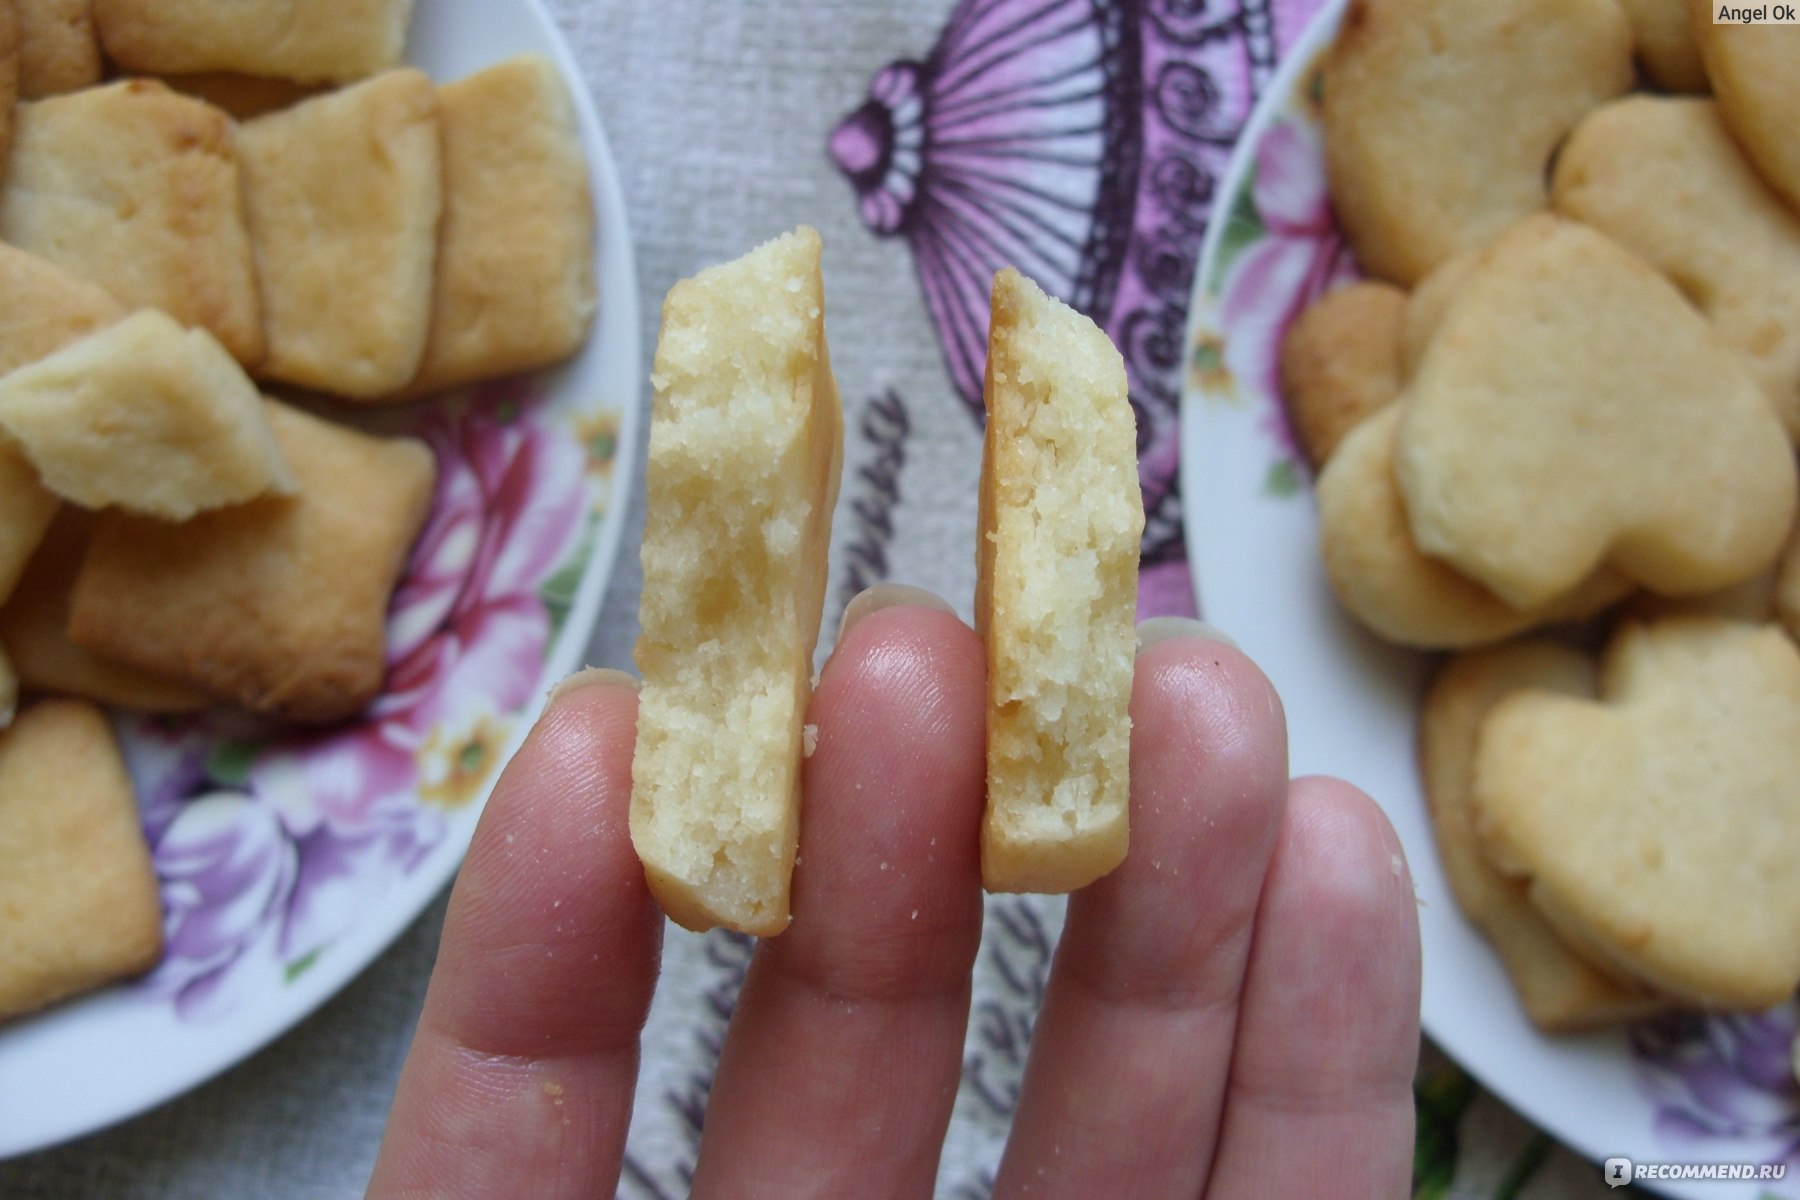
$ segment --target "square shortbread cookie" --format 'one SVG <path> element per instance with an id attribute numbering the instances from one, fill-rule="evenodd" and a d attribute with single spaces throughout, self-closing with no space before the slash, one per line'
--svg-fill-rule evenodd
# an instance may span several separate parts
<path id="1" fill-rule="evenodd" d="M 15 106 L 20 94 L 20 33 L 17 13 L 11 3 L 0 3 L 0 165 L 4 162 L 9 149 L 15 122 Z"/>
<path id="2" fill-rule="evenodd" d="M 4 604 L 43 537 L 61 502 L 43 486 L 35 470 L 17 449 L 9 443 L 0 440 L 0 604 Z"/>
<path id="3" fill-rule="evenodd" d="M 267 492 L 290 493 L 295 488 L 255 386 L 213 336 L 203 330 L 184 328 L 162 312 L 147 309 L 0 378 L 0 430 L 24 451 L 47 488 L 66 499 L 93 509 L 111 505 L 173 521 L 184 521 L 197 512 L 243 502 Z"/>
<path id="4" fill-rule="evenodd" d="M 33 99 L 91 86 L 101 78 L 102 66 L 90 0 L 13 0 L 19 23 L 19 91 L 22 98 Z"/>
<path id="5" fill-rule="evenodd" d="M 224 111 L 242 123 L 284 109 L 329 89 L 327 85 L 308 84 L 286 79 L 247 75 L 234 72 L 198 72 L 160 76 L 161 80 L 177 92 L 195 97 Z"/>
<path id="6" fill-rule="evenodd" d="M 584 339 L 596 306 L 594 267 L 595 226 L 587 173 L 570 99 L 553 64 L 539 56 L 522 56 L 440 88 L 445 178 L 444 207 L 431 330 L 419 376 L 406 391 L 410 396 L 487 377 L 539 368 L 570 355 Z"/>
<path id="7" fill-rule="evenodd" d="M 238 131 L 238 155 L 265 324 L 266 352 L 258 371 L 267 377 L 357 399 L 393 393 L 413 378 L 420 364 L 431 314 L 442 178 L 436 90 L 424 72 L 402 68 L 247 123 Z"/>
<path id="8" fill-rule="evenodd" d="M 140 825 L 132 787 L 112 731 L 100 710 L 82 702 L 51 699 L 28 708 L 0 738 L 0 904 L 0 1019 L 31 1011 L 71 995 L 147 970 L 162 953 L 161 904 L 152 860 Z"/>
<path id="9" fill-rule="evenodd" d="M 11 725 L 16 713 L 19 690 L 19 682 L 9 657 L 6 652 L 4 644 L 0 642 L 0 731 Z"/>
<path id="10" fill-rule="evenodd" d="M 0 242 L 0 376 L 46 356 L 124 317 L 125 309 L 108 291 L 38 256 Z"/>
<path id="11" fill-rule="evenodd" d="M 147 713 L 181 713 L 201 710 L 214 703 L 208 694 L 97 655 L 71 642 L 67 634 L 72 592 L 87 549 L 93 516 L 77 506 L 64 505 L 57 513 L 10 596 L 0 607 L 0 644 L 6 645 L 20 686 L 27 691 L 59 694 Z"/>
<path id="12" fill-rule="evenodd" d="M 261 358 L 263 342 L 250 240 L 243 221 L 232 122 L 223 112 L 152 80 L 135 79 L 26 104 L 15 109 L 15 134 L 5 190 L 0 193 L 0 239 L 47 259 L 104 288 L 128 307 L 158 307 L 184 324 L 208 329 L 243 363 Z"/>
<path id="13" fill-rule="evenodd" d="M 108 511 L 96 516 L 92 542 L 74 591 L 68 634 L 77 645 L 154 674 L 192 685 L 258 713 L 309 723 L 338 720 L 360 711 L 379 691 L 385 673 L 385 618 L 392 591 L 429 508 L 436 472 L 430 449 L 411 439 L 380 439 L 271 402 L 269 418 L 300 487 L 295 497 L 267 497 L 236 508 L 216 510 L 179 525 Z"/>
<path id="14" fill-rule="evenodd" d="M 414 0 L 182 0 L 93 0 L 95 18 L 105 50 L 121 66 L 148 73 L 231 71 L 312 81 L 350 82 L 400 63 Z"/>

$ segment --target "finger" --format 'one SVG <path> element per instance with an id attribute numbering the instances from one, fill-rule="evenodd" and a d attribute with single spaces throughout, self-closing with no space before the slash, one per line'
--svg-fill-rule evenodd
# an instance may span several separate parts
<path id="1" fill-rule="evenodd" d="M 778 938 L 758 946 L 729 1031 L 711 1096 L 692 1196 L 705 1197 L 929 1196 L 957 1084 L 981 919 L 978 843 L 984 784 L 984 651 L 972 631 L 948 613 L 904 606 L 871 613 L 848 630 L 824 672 L 809 715 L 818 728 L 817 749 L 808 764 L 791 927 Z"/>
<path id="2" fill-rule="evenodd" d="M 556 697 L 494 789 L 455 887 L 421 1021 L 401 1076 L 369 1195 L 587 1197 L 616 1185 L 636 1075 L 639 1034 L 655 983 L 662 923 L 629 842 L 627 819 L 637 698 L 630 687 L 591 676 Z"/>
<path id="3" fill-rule="evenodd" d="M 1118 870 L 1073 897 L 1033 1040 L 1012 1133 L 995 1188 L 995 1197 L 1197 1196 L 1218 1126 L 1258 898 L 1281 823 L 1287 789 L 1285 723 L 1274 690 L 1249 658 L 1218 642 L 1189 637 L 1150 645 L 1139 656 L 1131 704 L 1131 850 Z"/>
<path id="4" fill-rule="evenodd" d="M 1348 1200 L 1405 1196 L 1409 1188 L 1414 1111 L 1411 1087 L 1418 1051 L 1420 964 L 1416 902 L 1398 839 L 1382 812 L 1362 792 L 1336 780 L 1304 779 L 1293 784 L 1288 813 L 1261 902 L 1219 1150 L 1209 1194 L 1215 1200 L 1248 1200 L 1269 1196 L 1328 1195 Z"/>

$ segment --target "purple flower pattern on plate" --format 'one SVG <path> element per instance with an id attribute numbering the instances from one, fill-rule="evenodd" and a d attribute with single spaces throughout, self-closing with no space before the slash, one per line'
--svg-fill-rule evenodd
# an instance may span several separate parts
<path id="1" fill-rule="evenodd" d="M 479 798 L 496 768 L 513 720 L 532 699 L 559 620 L 559 587 L 572 586 L 599 515 L 586 482 L 589 469 L 610 467 L 611 442 L 551 428 L 521 381 L 507 381 L 427 417 L 414 432 L 433 448 L 440 471 L 432 510 L 393 599 L 388 620 L 389 673 L 383 693 L 357 722 L 321 731 L 237 740 L 209 720 L 126 722 L 124 739 L 163 893 L 168 953 L 138 988 L 148 998 L 172 1001 L 183 1020 L 206 1020 L 232 1010 L 258 991 L 297 977 L 399 879 L 410 873 L 447 834 L 447 813 Z"/>
<path id="2" fill-rule="evenodd" d="M 1632 1030 L 1630 1039 L 1640 1085 L 1655 1107 L 1655 1131 L 1661 1145 L 1673 1155 L 1703 1161 L 1719 1158 L 1788 1165 L 1789 1177 L 1775 1194 L 1798 1195 L 1800 1186 L 1800 1087 L 1796 1083 L 1791 1051 L 1798 1027 L 1793 1003 L 1765 1014 L 1704 1017 L 1682 1014 L 1643 1022 Z"/>
<path id="3" fill-rule="evenodd" d="M 1139 429 L 1140 474 L 1147 516 L 1140 597 L 1141 614 L 1191 613 L 1195 604 L 1181 533 L 1177 464 L 1182 335 L 1196 261 L 1217 183 L 1244 120 L 1278 53 L 1316 6 L 1313 0 L 1231 0 L 1217 5 L 1180 0 L 963 0 L 924 61 L 897 60 L 875 74 L 865 103 L 845 118 L 830 137 L 827 152 L 855 189 L 860 216 L 873 233 L 907 240 L 952 382 L 973 416 L 979 420 L 991 277 L 1000 266 L 1013 265 L 1105 327 L 1125 357 Z"/>

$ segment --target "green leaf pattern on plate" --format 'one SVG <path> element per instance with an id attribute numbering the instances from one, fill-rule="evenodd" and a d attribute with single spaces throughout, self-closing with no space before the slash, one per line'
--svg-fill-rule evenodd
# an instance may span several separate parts
<path id="1" fill-rule="evenodd" d="M 1215 292 L 1220 288 L 1230 269 L 1244 249 L 1265 236 L 1266 228 L 1254 200 L 1255 167 L 1253 163 L 1243 179 L 1243 187 L 1234 198 L 1225 219 L 1225 225 L 1221 233 L 1218 252 L 1209 286 Z"/>

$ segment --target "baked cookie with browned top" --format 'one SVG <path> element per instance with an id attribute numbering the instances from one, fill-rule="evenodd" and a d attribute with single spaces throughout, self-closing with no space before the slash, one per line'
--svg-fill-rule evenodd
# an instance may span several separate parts
<path id="1" fill-rule="evenodd" d="M 1324 150 L 1334 208 L 1364 269 L 1378 278 L 1409 287 L 1448 258 L 1479 247 L 1545 203 L 1545 171 L 1555 147 L 1586 111 L 1630 88 L 1633 78 L 1631 33 L 1615 0 L 1351 0 L 1325 63 L 1323 81 Z"/>
<path id="2" fill-rule="evenodd" d="M 1792 852 L 1800 833 L 1800 649 L 1776 627 L 1685 616 L 1647 624 L 1627 623 L 1613 635 L 1601 662 L 1597 700 L 1528 689 L 1500 700 L 1482 721 L 1475 758 L 1474 795 L 1476 828 L 1488 858 L 1505 874 L 1524 882 L 1531 905 L 1582 956 L 1697 1006 L 1760 1011 L 1785 1001 L 1800 983 L 1800 873 L 1794 872 Z"/>
<path id="3" fill-rule="evenodd" d="M 1492 706 L 1506 696 L 1529 689 L 1591 699 L 1597 688 L 1595 664 L 1579 650 L 1546 641 L 1518 641 L 1456 655 L 1439 668 L 1421 704 L 1418 747 L 1420 770 L 1440 859 L 1452 892 L 1464 913 L 1495 947 L 1532 1022 L 1547 1032 L 1566 1032 L 1636 1019 L 1669 1007 L 1670 1001 L 1600 970 L 1570 949 L 1529 903 L 1527 883 L 1497 871 L 1482 852 L 1470 807 L 1477 739 L 1481 723 Z"/>
<path id="4" fill-rule="evenodd" d="M 106 715 L 90 704 L 67 700 L 45 700 L 26 709 L 0 737 L 0 909 L 0 1020 L 36 1010 L 63 998 L 150 969 L 162 954 L 162 909 L 155 871 L 139 820 L 131 781 Z"/>
<path id="5" fill-rule="evenodd" d="M 1280 355 L 1280 384 L 1285 408 L 1310 464 L 1318 470 L 1349 431 L 1366 418 L 1394 400 L 1402 385 L 1402 336 L 1409 294 L 1393 286 L 1373 281 L 1359 281 L 1321 295 L 1302 311 L 1285 334 Z"/>
<path id="6" fill-rule="evenodd" d="M 397 68 L 347 88 L 301 102 L 241 125 L 237 141 L 246 216 L 256 260 L 267 350 L 256 370 L 264 377 L 354 399 L 371 399 L 395 392 L 418 374 L 431 318 L 443 183 L 436 88 L 422 71 Z"/>
<path id="7" fill-rule="evenodd" d="M 542 367 L 566 358 L 582 345 L 597 308 L 593 201 L 571 97 L 550 60 L 527 54 L 439 88 L 444 168 L 443 212 L 429 337 L 418 376 L 407 388 L 408 395 Z"/>
<path id="8" fill-rule="evenodd" d="M 183 324 L 208 329 L 242 362 L 253 363 L 263 355 L 263 336 L 251 246 L 244 222 L 232 122 L 225 113 L 149 79 L 133 79 L 19 105 L 15 111 L 14 144 L 0 201 L 0 240 L 46 259 L 99 286 L 128 308 L 158 307 Z"/>
<path id="9" fill-rule="evenodd" d="M 327 723 L 357 714 L 379 693 L 386 671 L 386 618 L 390 599 L 431 503 L 436 468 L 430 449 L 414 439 L 375 437 L 280 404 L 268 403 L 269 420 L 297 483 L 297 492 L 207 512 L 179 525 L 111 510 L 99 514 L 71 602 L 68 632 L 74 643 L 107 658 L 192 687 L 256 713 L 299 722 Z"/>
<path id="10" fill-rule="evenodd" d="M 93 0 L 94 17 L 108 57 L 129 70 L 152 74 L 211 71 L 228 71 L 309 81 L 347 83 L 400 64 L 414 0 L 170 0 Z"/>

